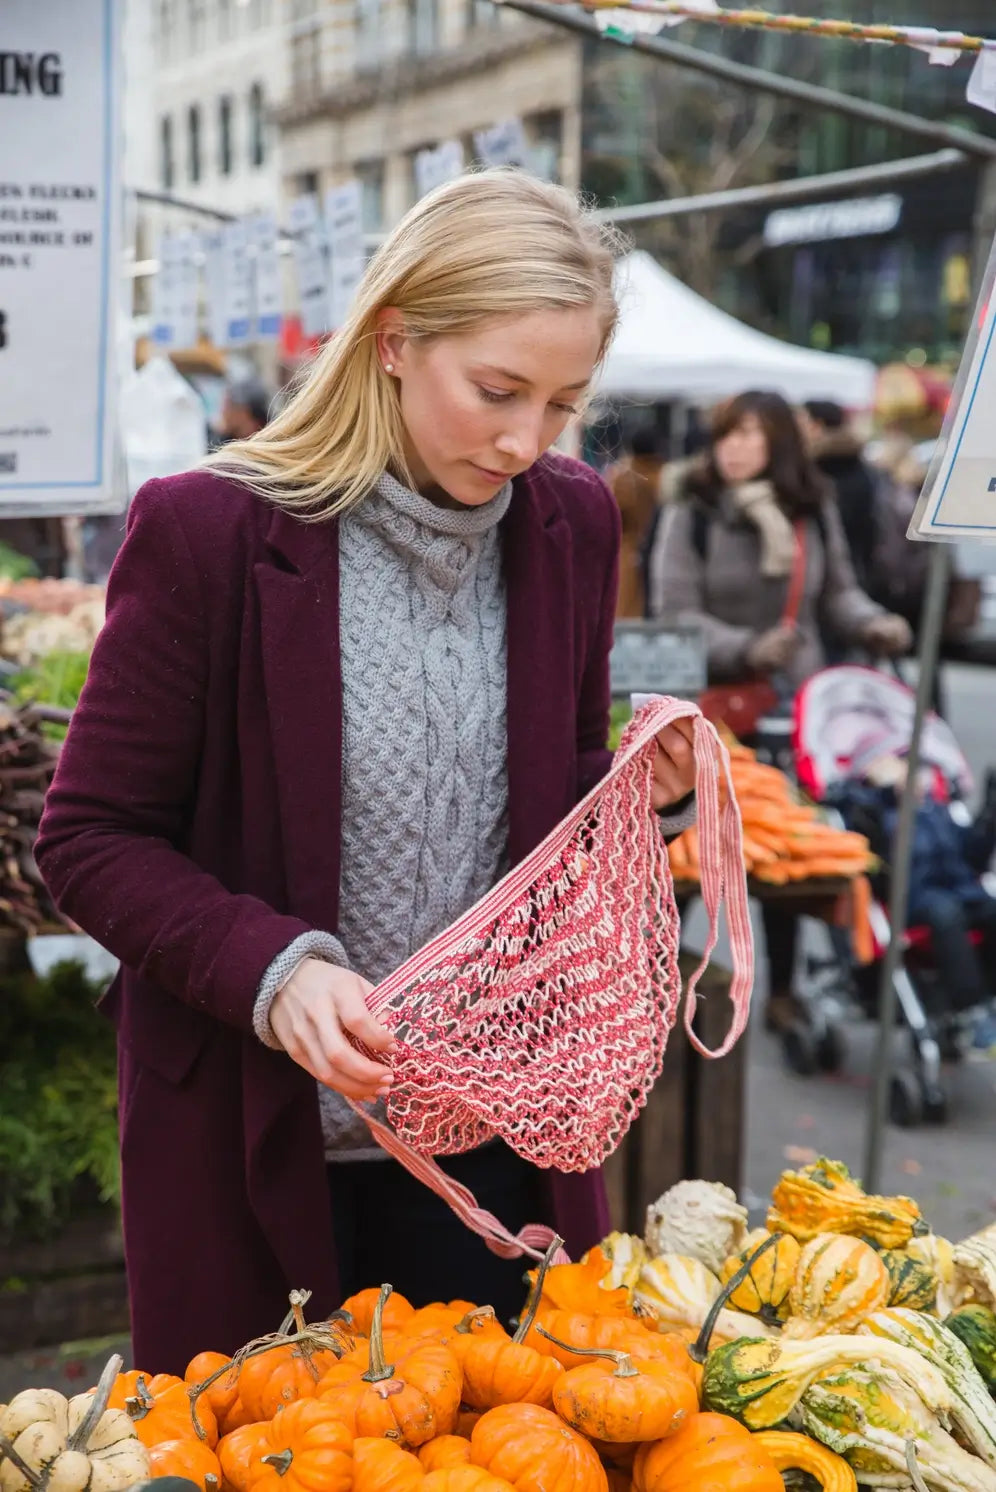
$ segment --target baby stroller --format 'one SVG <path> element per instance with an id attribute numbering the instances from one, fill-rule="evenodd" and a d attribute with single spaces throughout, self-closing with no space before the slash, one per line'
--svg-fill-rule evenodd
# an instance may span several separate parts
<path id="1" fill-rule="evenodd" d="M 846 827 L 868 835 L 874 851 L 886 862 L 890 845 L 881 823 L 853 810 L 856 795 L 846 789 L 860 776 L 872 742 L 876 754 L 905 754 L 911 737 L 915 703 L 913 692 L 897 678 L 867 667 L 846 665 L 822 670 L 801 689 L 794 702 L 794 763 L 799 785 L 809 796 L 836 812 Z M 890 1085 L 890 1117 L 895 1124 L 908 1127 L 925 1120 L 940 1124 L 947 1118 L 948 1102 L 941 1062 L 961 1060 L 980 1010 L 954 1009 L 932 963 L 930 930 L 914 926 L 902 930 L 903 956 L 895 976 L 898 1018 L 909 1034 L 909 1057 L 895 1068 Z M 797 993 L 809 1019 L 783 1034 L 786 1061 L 796 1072 L 837 1071 L 847 1059 L 841 1019 L 849 1008 L 872 1020 L 877 1017 L 882 957 L 891 935 L 888 915 L 888 863 L 874 879 L 871 924 L 876 956 L 870 966 L 858 967 L 853 958 L 849 931 L 830 929 L 830 956 L 807 959 Z M 961 824 L 972 819 L 965 804 L 973 789 L 972 772 L 949 726 L 937 714 L 927 717 L 921 750 L 932 793 Z"/>

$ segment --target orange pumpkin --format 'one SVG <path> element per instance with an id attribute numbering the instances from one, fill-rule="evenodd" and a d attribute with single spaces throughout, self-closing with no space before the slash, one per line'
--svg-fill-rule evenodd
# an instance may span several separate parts
<path id="1" fill-rule="evenodd" d="M 650 1358 L 664 1359 L 693 1376 L 697 1368 L 688 1353 L 686 1343 L 674 1334 L 656 1332 L 636 1320 L 548 1309 L 541 1306 L 535 1322 L 526 1339 L 528 1345 L 543 1353 L 554 1357 L 566 1368 L 576 1365 L 576 1357 L 565 1348 L 606 1349 L 622 1351 L 635 1359 Z"/>
<path id="2" fill-rule="evenodd" d="M 421 1488 L 421 1492 L 515 1492 L 510 1483 L 477 1466 L 468 1464 L 463 1466 L 439 1469 L 426 1475 Z"/>
<path id="3" fill-rule="evenodd" d="M 587 1436 L 616 1443 L 652 1441 L 672 1435 L 698 1408 L 698 1395 L 689 1376 L 663 1361 L 652 1359 L 634 1360 L 623 1353 L 594 1349 L 576 1349 L 579 1354 L 596 1358 L 565 1371 L 554 1386 L 553 1407 L 564 1421 Z"/>
<path id="4" fill-rule="evenodd" d="M 631 1492 L 632 1486 L 630 1473 L 614 1466 L 606 1466 L 606 1473 L 608 1480 L 609 1492 Z"/>
<path id="5" fill-rule="evenodd" d="M 454 1433 L 458 1435 L 469 1439 L 475 1426 L 482 1416 L 482 1412 L 469 1409 L 461 1404 Z"/>
<path id="6" fill-rule="evenodd" d="M 417 1457 L 388 1439 L 361 1437 L 354 1442 L 353 1451 L 354 1484 L 353 1492 L 421 1492 L 426 1473 Z"/>
<path id="7" fill-rule="evenodd" d="M 542 1304 L 546 1306 L 575 1313 L 629 1317 L 634 1315 L 630 1301 L 630 1292 L 624 1287 L 607 1289 L 601 1283 L 610 1273 L 612 1266 L 610 1259 L 597 1247 L 590 1250 L 581 1263 L 554 1265 L 547 1269 L 542 1291 Z M 535 1270 L 529 1276 L 531 1282 L 535 1282 Z"/>
<path id="8" fill-rule="evenodd" d="M 453 1467 L 470 1463 L 470 1441 L 466 1437 L 455 1435 L 443 1435 L 425 1444 L 418 1451 L 418 1459 L 426 1472 Z"/>
<path id="9" fill-rule="evenodd" d="M 170 1375 L 158 1375 L 148 1379 L 141 1373 L 120 1374 L 111 1397 L 111 1407 L 124 1409 L 132 1421 L 136 1435 L 149 1448 L 160 1442 L 181 1439 L 199 1439 L 192 1415 L 190 1391 L 183 1381 Z M 205 1401 L 198 1404 L 197 1416 L 205 1436 L 205 1442 L 212 1450 L 218 1443 L 218 1428 L 214 1412 Z"/>
<path id="10" fill-rule="evenodd" d="M 782 1479 L 769 1455 L 757 1444 L 749 1431 L 732 1418 L 713 1412 L 693 1415 L 676 1434 L 664 1440 L 642 1446 L 637 1454 L 633 1470 L 633 1492 L 702 1492 L 703 1487 L 720 1486 L 724 1492 L 785 1492 Z"/>
<path id="11" fill-rule="evenodd" d="M 630 1473 L 639 1447 L 636 1443 L 620 1444 L 596 1439 L 592 1439 L 592 1443 L 607 1469 L 614 1467 Z"/>
<path id="12" fill-rule="evenodd" d="M 510 1404 L 493 1409 L 484 1415 L 475 1427 L 471 1439 L 472 1461 L 511 1483 L 517 1492 L 580 1492 L 608 1492 L 607 1476 L 596 1452 L 589 1442 L 550 1411 L 534 1404 Z"/>
<path id="13" fill-rule="evenodd" d="M 188 1438 L 161 1442 L 149 1449 L 149 1477 L 175 1476 L 194 1482 L 205 1492 L 219 1492 L 222 1476 L 219 1460 L 215 1452 L 197 1439 Z"/>
<path id="14" fill-rule="evenodd" d="M 381 1294 L 379 1289 L 371 1287 L 358 1292 L 342 1303 L 341 1312 L 351 1317 L 355 1331 L 369 1337 L 375 1311 Z M 392 1292 L 388 1304 L 382 1308 L 382 1329 L 387 1332 L 403 1329 L 415 1314 L 414 1308 L 403 1295 Z"/>
<path id="15" fill-rule="evenodd" d="M 263 1441 L 268 1425 L 255 1423 L 233 1430 L 222 1437 L 218 1444 L 217 1453 L 226 1492 L 247 1492 L 250 1466 L 254 1454 Z"/>
<path id="16" fill-rule="evenodd" d="M 454 1300 L 448 1303 L 437 1302 L 415 1310 L 412 1316 L 406 1321 L 401 1329 L 407 1337 L 418 1337 L 437 1333 L 445 1333 L 476 1309 L 472 1302 Z"/>
<path id="17" fill-rule="evenodd" d="M 237 1396 L 230 1410 L 219 1422 L 219 1437 L 226 1436 L 236 1430 L 256 1423 L 249 1414 L 242 1402 L 241 1397 Z"/>
<path id="18" fill-rule="evenodd" d="M 302 1399 L 291 1403 L 281 1410 L 266 1427 L 250 1457 L 246 1492 L 351 1492 L 354 1476 L 352 1437 L 346 1428 L 324 1404 L 314 1399 Z"/>
<path id="19" fill-rule="evenodd" d="M 356 1437 L 387 1436 L 401 1439 L 407 1447 L 416 1448 L 439 1435 L 453 1433 L 461 1401 L 461 1372 L 459 1362 L 447 1347 L 431 1340 L 416 1341 L 393 1365 L 385 1361 L 382 1337 L 382 1311 L 391 1294 L 391 1286 L 384 1285 L 371 1324 L 368 1369 L 351 1382 L 336 1383 L 323 1389 L 321 1402 L 335 1411 Z"/>
<path id="20" fill-rule="evenodd" d="M 256 1423 L 272 1419 L 277 1410 L 298 1400 L 316 1397 L 321 1378 L 338 1360 L 334 1351 L 314 1348 L 306 1341 L 298 1345 L 288 1343 L 279 1345 L 245 1360 L 239 1374 L 238 1389 L 244 1410 Z"/>
<path id="21" fill-rule="evenodd" d="M 220 1353 L 205 1351 L 194 1357 L 188 1365 L 183 1379 L 188 1386 L 201 1385 L 216 1374 L 222 1374 L 204 1390 L 197 1403 L 208 1403 L 215 1415 L 222 1434 L 225 1419 L 234 1409 L 239 1396 L 238 1370 L 232 1368 L 231 1359 Z"/>
<path id="22" fill-rule="evenodd" d="M 552 1257 L 561 1244 L 561 1239 L 555 1239 L 532 1281 L 529 1301 L 514 1336 L 510 1337 L 501 1327 L 470 1338 L 460 1357 L 464 1380 L 463 1399 L 469 1407 L 483 1411 L 511 1403 L 531 1403 L 551 1407 L 554 1384 L 560 1375 L 560 1363 L 524 1343 L 532 1331 Z"/>

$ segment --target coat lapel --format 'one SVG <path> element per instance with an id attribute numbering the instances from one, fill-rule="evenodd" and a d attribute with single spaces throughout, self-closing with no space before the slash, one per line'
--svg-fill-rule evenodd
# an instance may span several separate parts
<path id="1" fill-rule="evenodd" d="M 509 850 L 513 864 L 518 862 L 551 830 L 572 804 L 576 773 L 572 534 L 558 498 L 540 475 L 530 473 L 515 481 L 510 508 L 502 526 L 507 603 L 507 710 L 509 818 Z"/>
<path id="2" fill-rule="evenodd" d="M 289 911 L 319 928 L 332 931 L 337 926 L 340 856 L 342 741 L 341 673 L 339 643 L 338 525 L 334 523 L 306 524 L 281 511 L 274 512 L 267 538 L 272 558 L 255 566 L 267 711 L 270 723 L 282 833 Z"/>

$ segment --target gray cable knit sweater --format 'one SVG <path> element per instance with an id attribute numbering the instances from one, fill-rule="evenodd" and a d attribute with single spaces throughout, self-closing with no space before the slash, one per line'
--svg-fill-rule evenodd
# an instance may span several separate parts
<path id="1" fill-rule="evenodd" d="M 442 509 L 385 474 L 372 494 L 343 518 L 340 527 L 340 617 L 343 694 L 342 834 L 339 937 L 317 932 L 299 939 L 267 970 L 257 999 L 255 1028 L 263 1040 L 275 1045 L 268 1017 L 270 1003 L 304 955 L 317 955 L 352 969 L 376 984 L 483 896 L 507 869 L 505 599 L 498 525 L 509 508 L 510 484 L 480 508 Z M 319 1088 L 326 1150 L 329 1159 L 383 1158 L 364 1124 L 337 1093 Z"/>
<path id="2" fill-rule="evenodd" d="M 343 724 L 342 823 L 339 937 L 315 930 L 297 939 L 272 963 L 260 985 L 253 1018 L 258 1037 L 270 1046 L 280 1046 L 268 1022 L 271 1003 L 305 956 L 318 957 L 354 970 L 375 985 L 482 897 L 507 870 L 506 610 L 499 525 L 509 506 L 510 484 L 480 508 L 442 509 L 385 474 L 369 497 L 343 517 L 340 526 L 340 616 Z M 385 1158 L 364 1124 L 338 1093 L 318 1086 L 327 1159 L 338 1161 Z M 661 823 L 665 833 L 678 832 L 694 819 L 694 808 Z"/>

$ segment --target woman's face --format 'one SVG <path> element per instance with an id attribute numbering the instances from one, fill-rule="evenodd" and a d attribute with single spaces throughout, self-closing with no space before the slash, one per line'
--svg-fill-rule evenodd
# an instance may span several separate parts
<path id="1" fill-rule="evenodd" d="M 508 479 L 524 471 L 554 443 L 574 414 L 591 379 L 600 348 L 601 331 L 594 308 L 540 311 L 494 321 L 463 334 L 420 341 L 408 339 L 400 329 L 391 330 L 391 312 L 386 313 L 379 340 L 382 362 L 393 364 L 407 437 L 406 455 L 417 487 L 428 496 L 443 495 L 462 505 L 475 506 L 488 502 Z"/>
<path id="2" fill-rule="evenodd" d="M 770 447 L 763 425 L 756 414 L 748 413 L 732 430 L 715 442 L 713 451 L 716 468 L 723 481 L 730 484 L 748 482 L 760 477 L 768 468 L 770 460 Z"/>

